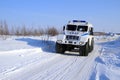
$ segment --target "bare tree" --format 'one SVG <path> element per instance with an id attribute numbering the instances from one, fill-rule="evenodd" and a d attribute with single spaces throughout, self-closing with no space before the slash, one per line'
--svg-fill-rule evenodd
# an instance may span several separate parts
<path id="1" fill-rule="evenodd" d="M 6 21 L 0 21 L 0 35 L 11 35 L 9 34 L 20 36 L 18 35 L 28 36 L 26 35 L 40 36 L 44 34 L 47 34 L 48 36 L 51 35 L 49 36 L 54 36 L 58 34 L 59 33 L 57 29 L 54 27 L 48 27 L 46 30 L 44 27 L 44 29 L 40 27 L 41 26 L 35 27 L 36 26 L 29 27 L 25 25 L 19 26 L 15 26 L 15 25 L 10 27 L 10 25 L 9 27 Z"/>
<path id="2" fill-rule="evenodd" d="M 0 35 L 3 35 L 3 25 L 1 20 L 0 23 Z"/>
<path id="3" fill-rule="evenodd" d="M 4 22 L 4 27 L 3 32 L 4 30 L 4 35 L 9 35 L 9 31 L 8 26 L 5 20 Z"/>
<path id="4" fill-rule="evenodd" d="M 15 35 L 19 36 L 20 34 L 21 36 L 20 30 L 19 26 L 18 28 L 17 26 L 15 29 Z"/>
<path id="5" fill-rule="evenodd" d="M 23 25 L 20 32 L 22 33 L 20 34 L 24 36 L 28 35 L 27 32 L 27 27 L 24 25 Z"/>
<path id="6" fill-rule="evenodd" d="M 15 35 L 15 28 L 16 27 L 12 26 L 10 31 L 11 35 Z"/>
<path id="7" fill-rule="evenodd" d="M 59 33 L 57 29 L 54 27 L 49 28 L 47 30 L 47 34 L 51 36 L 54 36 L 58 34 Z"/>

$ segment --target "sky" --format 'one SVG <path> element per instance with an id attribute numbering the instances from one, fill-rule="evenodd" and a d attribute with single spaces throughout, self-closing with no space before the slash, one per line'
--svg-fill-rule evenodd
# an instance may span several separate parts
<path id="1" fill-rule="evenodd" d="M 94 31 L 98 31 L 113 32 L 120 32 L 120 0 L 0 0 L 0 21 L 1 21 L 5 20 L 8 24 L 9 25 L 24 25 L 22 24 L 28 25 L 44 27 L 49 26 L 53 26 L 59 29 L 62 29 L 63 25 L 65 25 L 68 21 L 73 20 L 85 20 L 93 24 L 94 28 Z"/>

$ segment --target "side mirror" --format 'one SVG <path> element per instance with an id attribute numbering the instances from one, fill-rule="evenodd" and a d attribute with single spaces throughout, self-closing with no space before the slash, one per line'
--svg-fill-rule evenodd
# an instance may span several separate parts
<path id="1" fill-rule="evenodd" d="M 90 33 L 90 35 L 93 35 L 93 28 L 91 28 Z"/>
<path id="2" fill-rule="evenodd" d="M 65 30 L 65 26 L 63 26 L 63 32 Z"/>
<path id="3" fill-rule="evenodd" d="M 93 35 L 93 32 L 90 32 L 90 35 Z"/>

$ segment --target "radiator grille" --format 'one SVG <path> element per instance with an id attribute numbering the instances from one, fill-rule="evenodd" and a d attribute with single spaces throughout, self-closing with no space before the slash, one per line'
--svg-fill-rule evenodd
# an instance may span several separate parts
<path id="1" fill-rule="evenodd" d="M 67 35 L 66 38 L 66 40 L 79 40 L 79 36 L 75 36 Z"/>

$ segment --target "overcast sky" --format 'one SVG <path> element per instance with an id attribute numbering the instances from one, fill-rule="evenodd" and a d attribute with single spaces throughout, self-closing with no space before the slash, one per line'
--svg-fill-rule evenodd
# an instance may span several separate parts
<path id="1" fill-rule="evenodd" d="M 19 25 L 23 24 L 30 25 L 38 25 L 42 27 L 47 26 L 55 26 L 59 28 L 63 26 L 65 24 L 70 20 L 77 19 L 81 20 L 85 20 L 91 22 L 94 26 L 95 31 L 99 31 L 114 32 L 120 32 L 120 0 L 0 0 L 0 20 L 6 20 L 9 25 Z"/>

